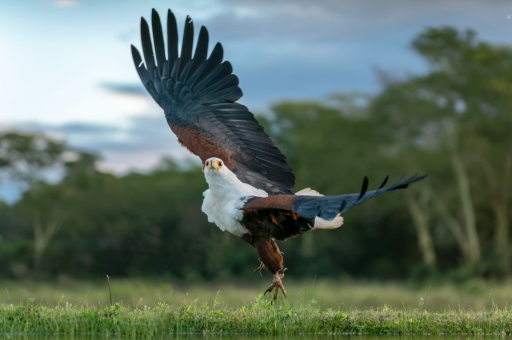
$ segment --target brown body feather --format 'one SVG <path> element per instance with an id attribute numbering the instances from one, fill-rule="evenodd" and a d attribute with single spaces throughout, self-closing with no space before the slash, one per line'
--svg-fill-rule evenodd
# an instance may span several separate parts
<path id="1" fill-rule="evenodd" d="M 256 213 L 260 210 L 271 209 L 281 209 L 287 211 L 292 211 L 293 206 L 293 202 L 296 196 L 293 195 L 276 195 L 274 196 L 257 198 L 249 202 L 243 207 L 244 213 Z"/>
<path id="2" fill-rule="evenodd" d="M 232 170 L 236 167 L 236 163 L 234 160 L 230 151 L 220 146 L 218 142 L 206 136 L 195 129 L 188 127 L 178 126 L 170 123 L 171 130 L 177 135 L 179 143 L 191 152 L 199 157 L 204 164 L 205 160 L 212 157 L 216 157 L 223 160 L 228 169 Z"/>
<path id="3" fill-rule="evenodd" d="M 309 230 L 312 222 L 311 220 L 304 219 L 285 210 L 275 209 L 256 210 L 244 208 L 244 217 L 241 223 L 248 232 L 241 239 L 255 247 L 262 262 L 269 270 L 273 274 L 283 269 L 283 259 L 275 240 L 279 240 L 283 241 L 291 237 L 295 237 Z"/>

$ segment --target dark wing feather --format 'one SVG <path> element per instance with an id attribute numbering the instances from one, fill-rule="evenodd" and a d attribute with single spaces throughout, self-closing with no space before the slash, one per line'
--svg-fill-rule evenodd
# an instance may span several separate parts
<path id="1" fill-rule="evenodd" d="M 167 62 L 169 66 L 169 72 L 168 76 L 170 76 L 170 72 L 171 72 L 178 57 L 178 38 L 177 23 L 174 15 L 169 8 L 167 19 L 167 52 L 168 50 L 167 58 L 168 56 Z M 157 13 L 156 11 L 153 12 Z"/>
<path id="2" fill-rule="evenodd" d="M 180 63 L 178 71 L 178 74 L 181 75 L 184 69 L 192 57 L 193 41 L 194 29 L 192 19 L 187 15 L 184 31 L 180 58 Z"/>
<path id="3" fill-rule="evenodd" d="M 424 179 L 427 175 L 419 176 L 416 175 L 402 182 L 396 183 L 386 188 L 383 188 L 388 178 L 388 176 L 378 190 L 367 191 L 368 185 L 368 180 L 366 176 L 364 179 L 362 189 L 360 193 L 330 196 L 309 196 L 279 195 L 261 198 L 254 198 L 250 199 L 243 209 L 244 214 L 251 214 L 258 213 L 259 210 L 275 210 L 292 211 L 303 218 L 308 219 L 313 219 L 317 216 L 328 221 L 332 220 L 339 214 L 347 211 L 356 205 L 360 204 L 376 196 L 386 193 L 390 193 L 400 189 L 405 189 L 410 184 Z"/>
<path id="4" fill-rule="evenodd" d="M 238 78 L 232 74 L 232 65 L 226 61 L 222 62 L 223 50 L 220 44 L 216 44 L 209 58 L 207 56 L 209 37 L 205 27 L 201 27 L 197 44 L 193 57 L 193 22 L 188 16 L 186 20 L 180 57 L 178 54 L 178 35 L 175 16 L 169 9 L 167 21 L 167 58 L 166 60 L 164 41 L 160 19 L 157 12 L 153 10 L 152 17 L 153 39 L 151 39 L 148 23 L 142 18 L 141 23 L 141 33 L 144 63 L 138 50 L 132 46 L 132 54 L 137 72 L 144 86 L 154 99 L 164 110 L 168 123 L 182 145 L 201 158 L 202 162 L 211 157 L 217 157 L 222 159 L 241 181 L 266 191 L 269 195 L 290 194 L 295 184 L 295 177 L 284 156 L 274 144 L 250 111 L 244 106 L 235 102 L 242 96 Z"/>
<path id="5" fill-rule="evenodd" d="M 166 61 L 165 48 L 162 28 L 160 19 L 158 13 L 153 8 L 152 13 L 152 24 L 153 38 L 153 42 L 155 46 L 156 58 L 161 78 L 163 75 L 164 65 Z"/>

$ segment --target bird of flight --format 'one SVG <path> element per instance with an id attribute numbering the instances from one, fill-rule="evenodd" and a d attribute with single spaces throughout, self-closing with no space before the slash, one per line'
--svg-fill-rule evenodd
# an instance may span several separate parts
<path id="1" fill-rule="evenodd" d="M 209 189 L 204 192 L 202 211 L 207 215 L 208 221 L 214 223 L 222 230 L 237 236 L 255 248 L 260 258 L 260 266 L 254 271 L 270 270 L 274 279 L 265 293 L 274 291 L 273 301 L 277 298 L 280 289 L 287 296 L 282 281 L 284 274 L 283 256 L 276 243 L 315 229 L 333 229 L 342 225 L 344 219 L 339 215 L 379 194 L 394 192 L 422 179 L 427 176 L 415 176 L 385 188 L 388 176 L 377 190 L 368 191 L 368 179 L 364 177 L 361 193 L 331 196 L 324 196 L 308 188 L 294 194 L 295 176 L 286 159 L 246 107 L 236 102 L 242 95 L 237 76 L 232 73 L 232 65 L 227 61 L 223 61 L 223 48 L 219 42 L 207 57 L 209 37 L 207 28 L 201 27 L 196 47 L 193 54 L 194 27 L 191 18 L 186 18 L 180 54 L 178 51 L 178 34 L 176 18 L 170 9 L 167 14 L 166 45 L 158 12 L 152 10 L 152 38 L 146 19 L 141 18 L 141 36 L 144 61 L 137 49 L 131 45 L 132 55 L 138 75 L 148 92 L 163 110 L 168 124 L 182 145 L 202 160 L 204 173 Z"/>

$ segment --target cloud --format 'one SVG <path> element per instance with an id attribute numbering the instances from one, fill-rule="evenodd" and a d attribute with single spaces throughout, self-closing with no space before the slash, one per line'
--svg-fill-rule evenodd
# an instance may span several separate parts
<path id="1" fill-rule="evenodd" d="M 101 88 L 113 93 L 126 95 L 133 96 L 145 96 L 149 97 L 148 93 L 141 83 L 136 83 L 135 84 L 129 83 L 119 83 L 103 82 L 99 84 L 100 88 Z"/>
<path id="2" fill-rule="evenodd" d="M 60 7 L 72 7 L 80 5 L 80 2 L 77 0 L 56 0 L 53 2 L 55 6 Z"/>
<path id="3" fill-rule="evenodd" d="M 322 42 L 364 36 L 368 34 L 381 34 L 383 30 L 396 30 L 405 25 L 410 27 L 421 26 L 426 22 L 436 23 L 441 22 L 447 24 L 464 21 L 470 16 L 472 25 L 488 24 L 501 18 L 510 6 L 506 1 L 494 1 L 492 6 L 477 0 L 468 0 L 416 2 L 412 3 L 408 0 L 388 1 L 379 0 L 353 1 L 325 0 L 321 1 L 299 0 L 284 0 L 280 1 L 266 0 L 255 1 L 249 0 L 223 0 L 223 11 L 201 22 L 216 36 L 221 36 L 224 41 L 234 40 L 261 39 L 263 43 L 294 40 L 314 42 Z M 479 20 L 475 20 L 475 13 Z M 179 23 L 183 18 L 178 18 Z"/>
<path id="4" fill-rule="evenodd" d="M 75 122 L 71 122 L 54 127 L 54 130 L 61 132 L 65 134 L 87 134 L 110 133 L 115 131 L 118 129 L 115 127 L 103 124 L 85 123 Z"/>

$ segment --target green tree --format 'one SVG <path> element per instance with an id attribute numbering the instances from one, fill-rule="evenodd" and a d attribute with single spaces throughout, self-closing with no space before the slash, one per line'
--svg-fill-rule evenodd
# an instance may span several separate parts
<path id="1" fill-rule="evenodd" d="M 476 206 L 489 206 L 495 217 L 495 239 L 494 250 L 498 254 L 504 271 L 509 271 L 510 221 L 510 154 L 512 121 L 510 96 L 512 87 L 512 50 L 508 47 L 494 46 L 478 40 L 474 31 L 460 32 L 452 28 L 428 29 L 413 41 L 413 49 L 428 61 L 429 71 L 427 75 L 411 77 L 404 81 L 387 80 L 384 91 L 373 104 L 373 113 L 383 121 L 391 122 L 396 144 L 402 146 L 408 161 L 416 162 L 427 153 L 436 156 L 436 162 L 449 165 L 452 172 L 459 205 L 453 206 L 454 196 L 445 191 L 453 186 L 445 181 L 431 180 L 432 185 L 423 187 L 428 191 L 423 197 L 430 197 L 430 204 L 421 209 L 412 208 L 418 225 L 424 211 L 430 209 L 437 214 L 451 232 L 467 262 L 476 263 L 482 259 L 482 243 L 477 226 Z"/>
<path id="2" fill-rule="evenodd" d="M 27 189 L 17 209 L 25 219 L 29 219 L 33 229 L 34 244 L 33 242 L 34 265 L 35 269 L 39 270 L 46 250 L 51 240 L 66 222 L 71 213 L 69 206 L 73 201 L 72 197 L 81 195 L 65 185 L 55 185 L 46 183 L 45 178 L 49 171 L 59 172 L 65 168 L 67 176 L 86 171 L 95 171 L 96 156 L 88 153 L 82 153 L 70 150 L 64 143 L 53 139 L 41 134 L 24 134 L 13 132 L 7 132 L 0 135 L 0 167 L 11 179 L 25 184 Z"/>
<path id="3" fill-rule="evenodd" d="M 0 170 L 4 170 L 11 178 L 25 183 L 30 187 L 37 185 L 44 179 L 44 172 L 49 169 L 60 165 L 62 155 L 65 150 L 65 144 L 40 134 L 25 134 L 14 132 L 5 132 L 0 135 Z"/>

